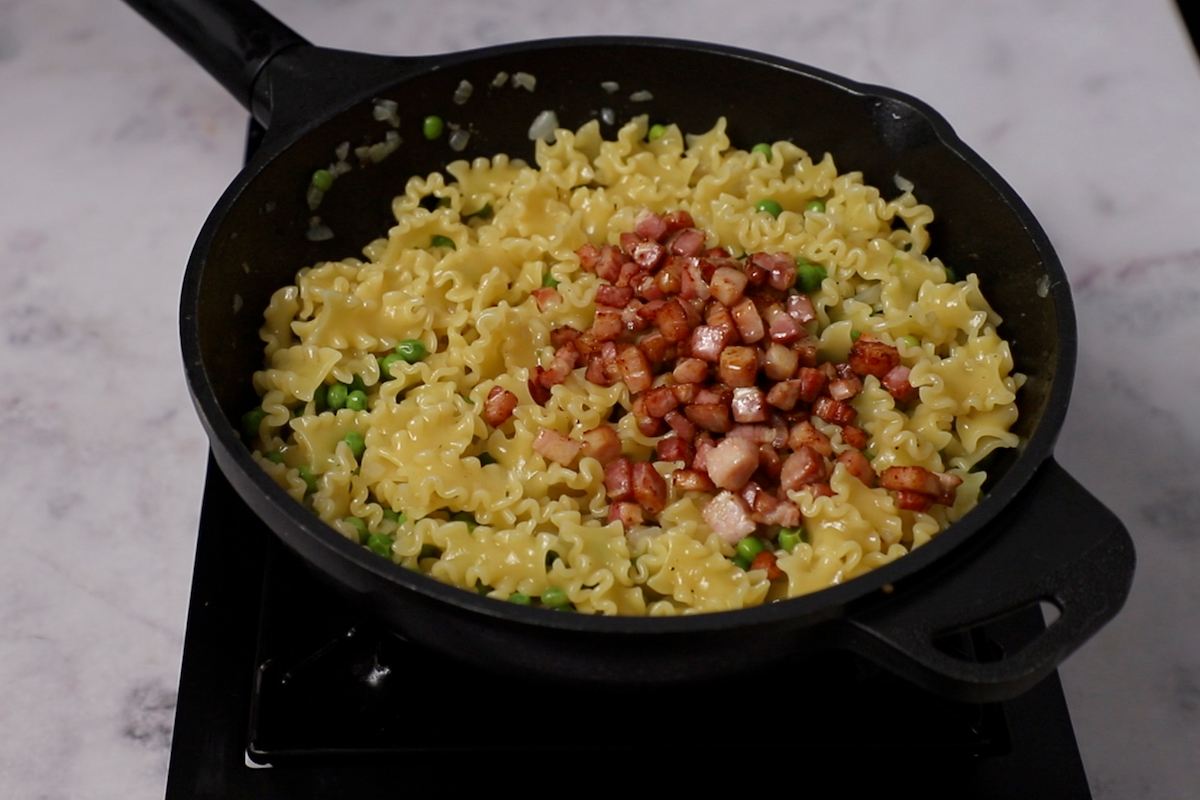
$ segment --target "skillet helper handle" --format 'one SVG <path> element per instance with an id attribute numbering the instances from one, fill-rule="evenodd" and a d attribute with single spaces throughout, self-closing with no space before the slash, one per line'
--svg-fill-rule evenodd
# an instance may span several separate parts
<path id="1" fill-rule="evenodd" d="M 1020 695 L 1051 673 L 1064 659 L 1117 613 L 1128 595 L 1136 558 L 1128 531 L 1116 517 L 1050 458 L 1045 462 L 1008 510 L 995 520 L 996 534 L 989 543 L 914 592 L 898 588 L 892 597 L 852 617 L 845 632 L 854 649 L 883 666 L 936 693 L 973 703 L 999 701 Z M 1020 648 L 983 661 L 954 655 L 936 644 L 946 637 L 1044 602 L 1054 605 L 1060 616 Z"/>
<path id="2" fill-rule="evenodd" d="M 254 87 L 260 72 L 275 55 L 293 46 L 309 44 L 305 39 L 252 0 L 126 0 L 127 4 L 162 32 L 202 66 L 247 109 L 253 111 Z"/>

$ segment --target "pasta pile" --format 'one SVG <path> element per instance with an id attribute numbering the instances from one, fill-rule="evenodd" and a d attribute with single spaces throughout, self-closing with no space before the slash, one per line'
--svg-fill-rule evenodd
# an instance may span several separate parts
<path id="1" fill-rule="evenodd" d="M 976 504 L 985 475 L 974 466 L 995 449 L 1017 445 L 1015 395 L 1022 381 L 974 274 L 956 280 L 938 260 L 926 256 L 933 212 L 906 190 L 889 200 L 854 172 L 839 174 L 830 155 L 818 161 L 789 141 L 774 142 L 769 155 L 732 148 L 722 119 L 707 133 L 686 136 L 674 125 L 651 142 L 645 117 L 629 122 L 608 142 L 595 121 L 536 145 L 536 168 L 502 155 L 449 164 L 446 173 L 412 178 L 394 202 L 395 227 L 365 249 L 365 257 L 301 268 L 294 284 L 277 290 L 264 314 L 265 366 L 252 377 L 264 413 L 252 433 L 256 460 L 284 489 L 344 535 L 380 550 L 404 566 L 500 600 L 562 596 L 561 604 L 583 613 L 659 615 L 730 610 L 822 590 L 887 563 L 928 541 Z M 828 481 L 834 496 L 790 492 L 803 514 L 804 540 L 777 557 L 781 580 L 734 563 L 734 547 L 708 528 L 701 513 L 711 494 L 672 492 L 656 523 L 626 528 L 608 521 L 603 466 L 586 456 L 572 468 L 545 460 L 531 445 L 544 428 L 576 438 L 629 408 L 630 393 L 621 381 L 607 388 L 588 382 L 579 367 L 540 404 L 531 400 L 528 378 L 553 355 L 549 331 L 560 326 L 589 328 L 598 276 L 582 269 L 576 251 L 585 244 L 615 244 L 641 211 L 687 210 L 698 227 L 735 255 L 753 251 L 787 252 L 824 268 L 827 276 L 812 294 L 822 358 L 844 360 L 856 336 L 867 335 L 897 347 L 921 400 L 905 409 L 870 375 L 852 403 L 870 440 L 871 467 L 918 466 L 962 478 L 952 505 L 902 511 L 888 490 L 868 487 L 837 465 Z M 484 400 L 496 385 L 519 398 L 510 421 L 492 428 L 480 416 Z M 644 462 L 656 445 L 624 414 L 614 422 L 625 454 Z M 321 410 L 320 397 L 335 383 L 359 387 L 367 399 L 362 409 Z M 380 359 L 402 341 L 419 339 L 429 354 L 412 362 L 394 361 L 381 381 Z M 531 295 L 549 279 L 563 301 L 542 312 Z M 838 427 L 813 418 L 839 453 L 846 448 Z M 754 208 L 759 197 L 773 197 L 783 209 L 777 216 Z M 359 454 L 346 438 L 358 433 L 365 445 Z M 804 211 L 807 202 L 820 198 L 823 211 Z"/>

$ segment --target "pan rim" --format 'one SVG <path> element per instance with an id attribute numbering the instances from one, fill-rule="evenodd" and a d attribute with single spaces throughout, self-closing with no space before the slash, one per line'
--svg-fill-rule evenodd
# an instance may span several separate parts
<path id="1" fill-rule="evenodd" d="M 892 88 L 855 81 L 824 70 L 763 53 L 713 43 L 656 37 L 590 36 L 532 40 L 413 59 L 396 59 L 408 70 L 382 85 L 370 85 L 349 93 L 343 102 L 330 106 L 327 113 L 281 135 L 270 137 L 252 161 L 235 177 L 206 218 L 187 261 L 180 301 L 180 334 L 187 384 L 221 470 L 250 480 L 253 492 L 240 479 L 230 481 L 267 528 L 286 541 L 259 509 L 261 505 L 283 515 L 289 527 L 339 558 L 402 591 L 413 592 L 472 614 L 502 622 L 583 633 L 642 635 L 705 633 L 783 623 L 807 624 L 844 616 L 869 598 L 884 599 L 894 587 L 911 584 L 975 540 L 1004 535 L 990 524 L 1013 502 L 1051 452 L 1067 411 L 1078 347 L 1074 309 L 1065 272 L 1046 234 L 1026 204 L 994 168 L 958 137 L 947 120 L 924 101 Z M 665 617 L 552 614 L 483 597 L 387 561 L 341 536 L 311 511 L 295 501 L 255 463 L 236 428 L 224 415 L 203 360 L 198 325 L 201 286 L 211 244 L 228 214 L 263 168 L 295 143 L 346 110 L 368 101 L 384 87 L 394 88 L 430 73 L 492 58 L 555 48 L 610 47 L 614 45 L 671 49 L 754 62 L 861 97 L 884 99 L 907 106 L 928 123 L 941 149 L 964 162 L 1010 207 L 1041 257 L 1056 318 L 1058 349 L 1044 408 L 1030 436 L 1019 445 L 1020 454 L 974 509 L 928 542 L 899 558 L 854 579 L 799 597 L 742 609 Z M 918 591 L 937 590 L 923 584 Z"/>

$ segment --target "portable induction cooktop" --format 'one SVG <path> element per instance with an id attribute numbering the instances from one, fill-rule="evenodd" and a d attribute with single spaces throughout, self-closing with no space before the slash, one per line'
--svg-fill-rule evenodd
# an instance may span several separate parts
<path id="1" fill-rule="evenodd" d="M 627 790 L 645 787 L 637 766 L 656 763 L 674 788 L 707 784 L 722 772 L 737 775 L 754 787 L 792 785 L 815 770 L 842 777 L 845 789 L 882 783 L 894 789 L 917 788 L 934 797 L 1083 799 L 1091 797 L 1056 672 L 1014 701 L 980 705 L 957 703 L 927 693 L 849 653 L 822 651 L 758 672 L 703 684 L 660 687 L 601 688 L 524 680 L 485 672 L 426 651 L 374 623 L 306 569 L 249 510 L 210 458 L 203 500 L 166 796 L 171 800 L 206 798 L 266 800 L 393 796 L 405 793 L 530 786 L 555 766 L 573 765 L 582 789 L 613 782 Z M 983 661 L 1008 642 L 1027 641 L 1044 625 L 1038 609 L 1032 608 L 987 629 L 974 631 L 961 645 Z M 508 771 L 487 769 L 494 756 L 506 759 Z M 249 151 L 262 133 L 252 125 Z"/>

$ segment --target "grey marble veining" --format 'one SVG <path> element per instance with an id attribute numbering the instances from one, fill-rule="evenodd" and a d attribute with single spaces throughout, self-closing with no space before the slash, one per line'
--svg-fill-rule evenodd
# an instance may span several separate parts
<path id="1" fill-rule="evenodd" d="M 0 0 L 0 145 L 6 194 L 0 209 L 0 510 L 0 798 L 136 798 L 162 796 L 205 456 L 205 438 L 191 410 L 180 366 L 175 315 L 182 266 L 204 216 L 240 164 L 245 112 L 168 42 L 122 5 L 63 0 Z M 1200 130 L 1200 71 L 1171 3 L 1067 0 L 1032 3 L 856 0 L 758 3 L 610 2 L 589 7 L 559 2 L 275 0 L 266 4 L 307 37 L 330 46 L 407 54 L 433 53 L 543 36 L 595 33 L 642 33 L 719 41 L 789 57 L 861 80 L 895 86 L 930 102 L 1023 195 L 1054 241 L 1075 289 L 1081 344 L 1075 394 L 1056 454 L 1065 467 L 1127 522 L 1139 549 L 1140 566 L 1131 599 L 1120 617 L 1067 662 L 1061 672 L 1085 763 L 1097 798 L 1189 797 L 1200 785 L 1200 644 L 1196 632 L 1200 514 L 1200 423 L 1194 410 L 1200 391 L 1200 361 L 1192 344 L 1200 334 L 1200 203 L 1195 131 Z"/>

